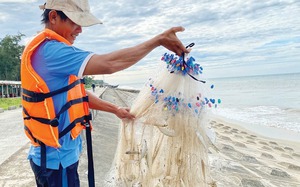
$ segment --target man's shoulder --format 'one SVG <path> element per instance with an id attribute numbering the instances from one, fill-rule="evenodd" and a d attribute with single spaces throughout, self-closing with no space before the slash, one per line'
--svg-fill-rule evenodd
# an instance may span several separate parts
<path id="1" fill-rule="evenodd" d="M 59 47 L 57 46 L 66 47 L 72 47 L 70 46 L 69 46 L 66 44 L 62 42 L 55 40 L 50 40 L 48 39 L 44 41 L 44 46 L 47 47 Z"/>
<path id="2" fill-rule="evenodd" d="M 60 42 L 56 40 L 46 40 L 45 42 L 41 44 L 40 49 L 41 50 L 40 52 L 46 56 L 51 57 L 49 56 L 56 57 L 60 57 L 61 55 L 65 57 L 67 55 L 71 55 L 76 53 L 81 50 L 76 48 L 73 46 L 68 45 L 62 42 Z"/>
<path id="3" fill-rule="evenodd" d="M 62 42 L 55 40 L 46 40 L 44 46 L 47 50 L 48 50 L 48 49 L 53 51 L 53 50 L 57 52 L 67 52 L 65 51 L 74 52 L 84 52 L 84 50 L 78 48 L 72 45 L 69 45 L 63 42 Z"/>

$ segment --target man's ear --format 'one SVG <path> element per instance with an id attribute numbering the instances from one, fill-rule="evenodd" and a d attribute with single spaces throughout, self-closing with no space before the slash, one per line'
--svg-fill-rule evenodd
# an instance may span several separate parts
<path id="1" fill-rule="evenodd" d="M 57 10 L 51 10 L 48 15 L 49 19 L 49 21 L 51 24 L 55 24 L 57 20 L 58 15 L 56 11 Z"/>

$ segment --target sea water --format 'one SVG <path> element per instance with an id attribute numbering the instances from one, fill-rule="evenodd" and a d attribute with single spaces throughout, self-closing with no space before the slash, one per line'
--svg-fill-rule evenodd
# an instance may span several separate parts
<path id="1" fill-rule="evenodd" d="M 209 84 L 213 84 L 214 88 L 210 90 L 210 94 L 216 98 L 220 98 L 223 102 L 213 111 L 218 115 L 233 120 L 247 123 L 272 127 L 281 128 L 292 131 L 300 132 L 300 73 L 298 74 L 270 75 L 243 77 L 225 78 L 211 79 L 206 82 Z"/>
<path id="2" fill-rule="evenodd" d="M 206 82 L 203 86 L 207 87 L 209 96 L 216 99 L 221 99 L 222 102 L 213 111 L 213 113 L 227 119 L 245 123 L 243 124 L 253 124 L 285 129 L 291 131 L 300 132 L 300 73 L 298 74 L 263 75 L 256 76 L 234 77 L 228 78 L 206 79 Z M 138 83 L 124 85 L 120 85 L 120 87 L 135 89 L 140 89 L 144 83 L 143 82 L 136 84 Z M 211 85 L 214 85 L 213 89 L 209 89 Z"/>

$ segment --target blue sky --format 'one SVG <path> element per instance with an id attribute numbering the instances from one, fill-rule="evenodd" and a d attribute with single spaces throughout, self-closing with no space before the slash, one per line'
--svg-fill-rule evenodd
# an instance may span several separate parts
<path id="1" fill-rule="evenodd" d="M 97 53 L 105 53 L 122 48 L 133 46 L 154 36 L 173 26 L 183 26 L 187 30 L 177 35 L 186 46 L 193 41 L 196 45 L 190 54 L 204 67 L 204 75 L 209 78 L 239 76 L 262 74 L 271 74 L 300 72 L 300 0 L 192 0 L 166 0 L 162 1 L 156 0 L 119 0 L 115 2 L 108 0 L 90 0 L 91 11 L 105 24 L 83 28 L 83 33 L 78 37 L 74 46 Z M 7 35 L 14 35 L 20 32 L 26 35 L 23 41 L 24 45 L 34 34 L 44 28 L 40 23 L 42 11 L 37 7 L 45 1 L 29 0 L 0 0 L 0 39 Z M 160 47 L 153 51 L 136 65 L 128 69 L 112 75 L 104 75 L 105 81 L 114 84 L 129 84 L 142 83 L 155 73 L 162 63 L 160 59 L 162 54 L 168 51 Z M 102 79 L 102 75 L 97 78 Z"/>

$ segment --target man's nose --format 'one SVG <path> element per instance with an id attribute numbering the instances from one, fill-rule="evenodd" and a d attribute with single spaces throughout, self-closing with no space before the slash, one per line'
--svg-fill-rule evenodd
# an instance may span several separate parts
<path id="1" fill-rule="evenodd" d="M 78 25 L 77 29 L 75 30 L 79 33 L 82 33 L 82 27 Z"/>

